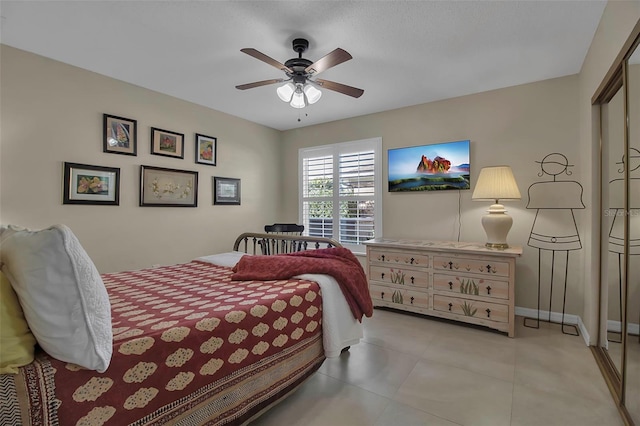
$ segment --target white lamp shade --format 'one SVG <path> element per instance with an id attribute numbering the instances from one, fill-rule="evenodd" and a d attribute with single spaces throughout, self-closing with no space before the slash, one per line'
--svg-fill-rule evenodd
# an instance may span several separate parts
<path id="1" fill-rule="evenodd" d="M 305 106 L 304 95 L 302 91 L 302 90 L 297 89 L 293 94 L 293 96 L 291 100 L 290 105 L 295 108 L 304 108 Z"/>
<path id="2" fill-rule="evenodd" d="M 277 90 L 278 97 L 283 101 L 285 102 L 289 102 L 295 90 L 296 89 L 294 84 L 290 82 L 289 82 L 284 85 L 279 87 Z"/>
<path id="3" fill-rule="evenodd" d="M 489 214 L 482 217 L 482 224 L 487 236 L 486 246 L 490 248 L 504 249 L 508 248 L 507 240 L 507 236 L 514 220 L 505 213 L 504 205 L 499 204 L 499 200 L 511 200 L 520 199 L 521 195 L 510 167 L 508 166 L 493 166 L 481 169 L 476 186 L 472 195 L 472 200 L 491 200 L 496 203 L 491 205 L 488 211 Z"/>
<path id="4" fill-rule="evenodd" d="M 521 199 L 521 195 L 511 169 L 509 166 L 494 166 L 481 169 L 472 197 L 473 200 L 514 200 Z"/>
<path id="5" fill-rule="evenodd" d="M 322 96 L 322 92 L 313 86 L 309 84 L 306 84 L 304 88 L 304 92 L 307 98 L 309 104 L 313 104 L 317 102 L 321 97 Z"/>

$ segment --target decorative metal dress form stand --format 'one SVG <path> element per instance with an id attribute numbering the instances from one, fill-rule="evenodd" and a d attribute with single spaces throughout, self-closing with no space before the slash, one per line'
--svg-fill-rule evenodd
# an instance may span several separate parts
<path id="1" fill-rule="evenodd" d="M 526 208 L 537 210 L 528 243 L 531 247 L 538 248 L 538 295 L 537 318 L 524 318 L 524 325 L 533 328 L 539 328 L 540 321 L 554 323 L 551 319 L 553 292 L 555 274 L 556 252 L 565 252 L 565 261 L 561 329 L 563 334 L 579 335 L 577 327 L 571 324 L 565 324 L 566 297 L 569 265 L 569 251 L 578 250 L 582 248 L 573 210 L 586 208 L 582 201 L 583 187 L 579 182 L 558 180 L 557 176 L 562 174 L 571 175 L 570 166 L 567 157 L 559 153 L 552 153 L 544 157 L 540 164 L 541 170 L 538 174 L 539 178 L 545 175 L 552 176 L 552 180 L 533 183 L 528 190 L 529 201 Z M 551 251 L 551 269 L 548 320 L 540 319 L 541 257 L 543 251 Z M 565 332 L 565 326 L 574 328 L 575 333 Z M 526 324 L 527 320 L 536 320 L 536 326 Z"/>
<path id="2" fill-rule="evenodd" d="M 618 278 L 619 300 L 620 324 L 622 324 L 623 298 L 622 291 L 622 257 L 624 254 L 624 240 L 625 236 L 624 223 L 624 214 L 625 210 L 624 201 L 624 197 L 621 197 L 620 204 L 616 203 L 609 207 L 609 213 L 613 218 L 609 234 L 609 253 L 617 253 L 618 261 Z M 630 205 L 629 222 L 630 220 L 629 243 L 629 256 L 640 255 L 640 206 Z M 613 179 L 609 183 L 610 194 L 624 194 L 624 178 Z M 640 178 L 634 177 L 629 179 L 630 193 L 639 194 Z M 631 153 L 630 160 L 640 158 L 640 151 L 634 148 L 630 148 Z M 624 154 L 622 160 L 616 164 L 623 166 L 617 173 L 624 174 L 626 165 Z M 629 169 L 630 173 L 639 169 L 640 165 Z M 622 328 L 620 332 L 610 331 L 608 333 L 622 334 Z M 618 341 L 610 339 L 612 342 L 621 343 L 622 338 Z M 631 226 L 632 223 L 637 226 Z"/>

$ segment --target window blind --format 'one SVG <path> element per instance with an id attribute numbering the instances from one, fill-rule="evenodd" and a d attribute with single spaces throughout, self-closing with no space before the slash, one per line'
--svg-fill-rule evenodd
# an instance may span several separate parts
<path id="1" fill-rule="evenodd" d="M 380 160 L 381 138 L 369 140 L 337 144 L 300 150 L 301 201 L 300 206 L 300 215 L 307 235 L 334 238 L 347 247 L 354 249 L 363 249 L 362 243 L 381 234 L 381 210 L 380 206 L 381 192 Z"/>

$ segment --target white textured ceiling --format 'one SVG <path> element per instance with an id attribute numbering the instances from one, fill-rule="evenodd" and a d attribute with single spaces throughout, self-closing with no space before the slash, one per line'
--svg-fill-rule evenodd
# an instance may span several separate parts
<path id="1" fill-rule="evenodd" d="M 2 1 L 0 5 L 2 43 L 282 130 L 305 126 L 572 74 L 579 72 L 605 6 L 605 1 L 215 1 Z M 291 49 L 291 40 L 297 37 L 307 38 L 311 45 L 303 57 L 315 61 L 339 46 L 349 52 L 354 58 L 323 72 L 318 77 L 364 89 L 364 95 L 357 99 L 325 89 L 319 102 L 301 110 L 293 109 L 276 96 L 274 85 L 239 91 L 234 86 L 255 81 L 284 77 L 284 73 L 241 52 L 241 48 L 251 47 L 283 63 L 298 55 Z"/>

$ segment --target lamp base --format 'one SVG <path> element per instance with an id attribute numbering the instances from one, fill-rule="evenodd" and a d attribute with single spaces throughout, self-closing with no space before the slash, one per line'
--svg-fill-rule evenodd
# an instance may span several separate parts
<path id="1" fill-rule="evenodd" d="M 497 249 L 505 249 L 509 247 L 506 240 L 509 231 L 514 220 L 504 212 L 506 212 L 503 205 L 497 203 L 490 206 L 487 215 L 483 216 L 481 221 L 487 237 L 486 247 Z"/>
<path id="2" fill-rule="evenodd" d="M 490 243 L 488 242 L 484 244 L 487 248 L 498 249 L 505 249 L 509 248 L 509 245 L 506 243 Z"/>

